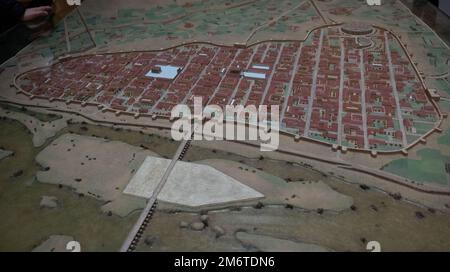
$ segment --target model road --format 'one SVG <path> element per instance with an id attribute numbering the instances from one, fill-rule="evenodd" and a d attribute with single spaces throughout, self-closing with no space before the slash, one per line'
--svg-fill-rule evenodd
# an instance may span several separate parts
<path id="1" fill-rule="evenodd" d="M 287 90 L 281 113 L 280 120 L 281 122 L 284 118 L 285 114 L 288 104 L 289 98 L 291 96 L 293 87 L 293 83 L 295 78 L 295 76 L 298 70 L 298 65 L 301 54 L 302 49 L 303 47 L 303 43 L 301 43 L 297 52 L 297 53 L 293 67 L 292 73 Z"/>
<path id="2" fill-rule="evenodd" d="M 197 84 L 202 78 L 205 75 L 209 65 L 213 62 L 218 55 L 217 54 L 219 53 L 220 49 L 217 49 L 214 53 L 213 57 L 209 59 L 211 60 L 205 65 L 197 79 L 193 82 L 191 87 L 181 103 L 182 104 L 186 104 L 186 102 L 191 96 L 193 91 Z"/>
<path id="3" fill-rule="evenodd" d="M 311 88 L 311 92 L 309 98 L 307 113 L 307 119 L 305 125 L 304 136 L 307 137 L 309 133 L 311 118 L 313 105 L 315 98 L 316 94 L 317 82 L 317 76 L 318 76 L 320 60 L 323 41 L 324 31 L 325 30 L 321 29 L 319 43 L 315 58 L 315 64 L 313 72 L 313 79 Z"/>
<path id="4" fill-rule="evenodd" d="M 233 91 L 233 92 L 228 101 L 227 104 L 231 104 L 232 101 L 235 97 L 239 89 L 239 87 L 242 81 L 243 77 L 240 77 L 236 86 Z M 245 70 L 249 69 L 250 65 L 253 63 L 254 57 L 255 56 L 257 52 L 260 47 L 260 45 L 259 45 L 255 48 L 254 48 L 253 52 L 249 61 L 246 66 Z M 254 82 L 253 80 L 252 82 Z"/>
<path id="5" fill-rule="evenodd" d="M 338 140 L 337 138 L 338 145 L 342 145 L 342 132 L 343 128 L 342 124 L 343 106 L 343 99 L 344 79 L 345 81 L 344 73 L 345 49 L 344 45 L 343 38 L 339 38 L 341 55 L 340 56 L 340 75 L 339 96 L 339 104 L 338 115 Z"/>
<path id="6" fill-rule="evenodd" d="M 280 60 L 282 52 L 284 48 L 284 44 L 283 43 L 278 52 L 277 57 L 274 64 L 273 65 L 271 72 L 266 85 L 262 96 L 259 104 L 262 105 L 263 105 L 269 89 L 272 83 L 272 79 L 274 74 L 276 70 L 276 68 Z"/>
<path id="7" fill-rule="evenodd" d="M 277 22 L 284 17 L 290 13 L 294 11 L 301 6 L 307 2 L 305 0 L 294 7 L 282 13 L 275 18 L 272 19 L 264 23 L 258 27 L 253 30 L 249 35 L 246 40 L 246 43 L 247 45 L 250 40 L 256 33 L 257 32 L 264 28 L 268 26 L 272 23 L 276 23 Z"/>
<path id="8" fill-rule="evenodd" d="M 190 145 L 190 140 L 183 140 L 179 146 L 177 150 L 159 183 L 157 185 L 152 195 L 148 201 L 146 206 L 142 212 L 139 218 L 128 235 L 120 250 L 122 252 L 129 252 L 134 250 L 138 243 L 140 238 L 143 233 L 155 207 L 157 198 L 162 189 L 167 181 L 167 180 L 177 161 L 182 159 L 186 151 Z"/>
<path id="9" fill-rule="evenodd" d="M 385 43 L 385 49 L 387 56 L 388 60 L 389 68 L 390 79 L 396 104 L 397 116 L 399 123 L 400 129 L 402 133 L 402 138 L 403 148 L 407 148 L 407 143 L 406 132 L 404 126 L 401 110 L 400 105 L 400 100 L 396 84 L 394 69 L 392 62 L 391 53 L 389 45 L 389 41 L 388 37 L 387 32 L 384 33 Z"/>
<path id="10" fill-rule="evenodd" d="M 361 97 L 360 95 L 361 103 L 362 124 L 363 126 L 364 144 L 364 148 L 367 149 L 369 148 L 368 140 L 367 127 L 367 119 L 366 98 L 366 91 L 365 74 L 364 55 L 363 50 L 359 50 L 360 60 L 360 83 Z"/>
<path id="11" fill-rule="evenodd" d="M 220 89 L 220 87 L 222 83 L 226 76 L 226 75 L 229 71 L 231 67 L 235 61 L 238 55 L 240 54 L 241 50 L 242 49 L 237 49 L 239 50 L 235 53 L 233 58 L 227 67 L 220 80 L 213 93 L 210 97 L 207 103 L 210 104 L 212 100 L 213 100 L 217 93 Z"/>
<path id="12" fill-rule="evenodd" d="M 321 11 L 316 4 L 314 0 L 310 0 L 311 3 L 314 8 L 318 14 L 324 22 L 326 24 L 328 24 L 327 20 L 326 20 L 324 15 L 323 15 Z"/>

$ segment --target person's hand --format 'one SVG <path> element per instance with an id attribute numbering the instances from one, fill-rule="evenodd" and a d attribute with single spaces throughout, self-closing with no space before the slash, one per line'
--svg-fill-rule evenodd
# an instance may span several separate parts
<path id="1" fill-rule="evenodd" d="M 48 15 L 49 15 L 52 10 L 52 7 L 50 6 L 43 6 L 39 7 L 31 8 L 26 9 L 24 14 L 21 20 L 25 22 L 31 21 L 36 19 L 44 17 Z"/>

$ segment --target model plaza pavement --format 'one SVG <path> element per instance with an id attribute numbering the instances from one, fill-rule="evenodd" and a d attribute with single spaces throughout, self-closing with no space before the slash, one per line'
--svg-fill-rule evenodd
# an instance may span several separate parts
<path id="1" fill-rule="evenodd" d="M 264 42 L 248 47 L 243 46 L 223 47 L 204 44 L 191 44 L 156 52 L 137 52 L 93 55 L 68 58 L 47 68 L 33 70 L 20 76 L 17 81 L 22 90 L 31 96 L 84 102 L 103 105 L 118 112 L 164 115 L 170 115 L 170 111 L 176 104 L 185 103 L 192 106 L 194 96 L 202 96 L 204 104 L 227 105 L 280 105 L 283 131 L 318 141 L 353 148 L 380 150 L 398 150 L 403 149 L 434 128 L 438 115 L 404 51 L 393 36 L 384 30 L 360 24 L 348 24 L 341 26 L 319 28 L 312 32 L 304 42 Z"/>
<path id="2" fill-rule="evenodd" d="M 174 166 L 164 186 L 158 196 L 161 201 L 194 207 L 210 205 L 221 203 L 229 203 L 244 200 L 261 198 L 264 196 L 256 191 L 210 166 L 194 163 L 178 161 Z M 148 156 L 125 189 L 124 193 L 133 195 L 149 199 L 153 194 L 156 188 L 170 164 L 172 160 Z"/>

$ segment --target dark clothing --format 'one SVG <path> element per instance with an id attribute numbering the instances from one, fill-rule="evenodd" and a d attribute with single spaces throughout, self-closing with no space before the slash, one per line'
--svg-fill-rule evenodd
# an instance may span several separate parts
<path id="1" fill-rule="evenodd" d="M 3 32 L 15 25 L 20 19 L 23 15 L 25 11 L 25 7 L 20 3 L 14 0 L 0 0 L 0 19 L 1 23 L 0 28 L 0 32 Z"/>
<path id="2" fill-rule="evenodd" d="M 5 61 L 10 58 L 17 54 L 18 52 L 32 41 L 31 37 L 33 32 L 23 24 L 20 23 L 15 25 L 10 28 L 5 32 L 0 35 L 0 65 Z"/>
<path id="3" fill-rule="evenodd" d="M 0 65 L 5 61 L 14 55 L 32 41 L 32 36 L 34 31 L 30 29 L 20 20 L 24 13 L 26 8 L 23 4 L 14 0 L 0 0 Z M 29 8 L 41 6 L 52 6 L 52 0 L 34 0 L 26 6 Z"/>
<path id="4" fill-rule="evenodd" d="M 1 21 L 0 29 L 0 34 L 12 27 L 19 22 L 25 11 L 25 6 L 19 2 L 15 0 L 0 0 L 0 23 Z M 48 6 L 52 6 L 52 0 L 34 0 L 26 7 L 33 8 L 31 7 Z"/>
<path id="5" fill-rule="evenodd" d="M 46 6 L 51 6 L 53 2 L 52 0 L 33 0 L 30 5 L 29 7 L 33 7 Z"/>

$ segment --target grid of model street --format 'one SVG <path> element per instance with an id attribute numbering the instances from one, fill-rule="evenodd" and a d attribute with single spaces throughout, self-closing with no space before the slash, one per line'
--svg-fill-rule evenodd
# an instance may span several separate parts
<path id="1" fill-rule="evenodd" d="M 172 108 L 179 104 L 193 105 L 193 97 L 202 97 L 204 104 L 224 105 L 280 105 L 282 129 L 286 132 L 330 144 L 352 148 L 383 151 L 404 149 L 434 128 L 439 116 L 404 51 L 395 38 L 385 30 L 362 24 L 347 24 L 341 27 L 326 27 L 314 30 L 304 42 L 264 42 L 248 47 L 237 45 L 228 47 L 199 44 L 186 45 L 158 52 L 137 52 L 96 55 L 68 58 L 48 68 L 34 70 L 20 76 L 20 87 L 31 96 L 92 105 L 100 105 L 119 113 L 168 116 Z M 165 71 L 172 69 L 173 73 Z"/>

